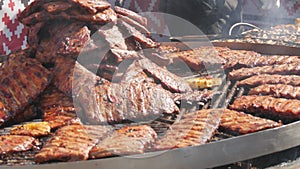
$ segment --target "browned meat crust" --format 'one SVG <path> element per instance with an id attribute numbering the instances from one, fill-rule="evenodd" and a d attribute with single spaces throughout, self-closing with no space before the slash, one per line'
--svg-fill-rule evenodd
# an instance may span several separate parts
<path id="1" fill-rule="evenodd" d="M 291 63 L 293 64 L 289 64 L 275 65 L 267 66 L 248 68 L 243 68 L 235 70 L 229 73 L 229 78 L 232 80 L 240 80 L 245 79 L 252 76 L 256 75 L 265 74 L 271 74 L 290 75 L 299 75 L 300 73 L 300 68 L 299 63 Z"/>
<path id="2" fill-rule="evenodd" d="M 47 12 L 52 13 L 57 13 L 68 10 L 68 8 L 69 10 L 72 6 L 73 5 L 67 2 L 62 1 L 59 1 L 55 2 L 51 2 L 43 4 L 42 6 Z"/>
<path id="3" fill-rule="evenodd" d="M 145 26 L 147 26 L 147 18 L 143 17 L 136 13 L 127 9 L 117 6 L 115 6 L 114 9 L 117 14 L 123 15 L 128 17 L 136 21 L 142 25 Z"/>
<path id="4" fill-rule="evenodd" d="M 39 141 L 32 137 L 28 136 L 9 135 L 3 135 L 5 136 L 0 136 L 0 155 L 13 153 L 27 151 L 32 149 L 36 146 L 40 144 Z"/>
<path id="5" fill-rule="evenodd" d="M 268 84 L 264 84 L 264 85 L 259 86 L 250 90 L 249 93 L 251 95 L 269 95 L 273 97 L 281 98 L 294 99 L 300 99 L 300 87 L 291 86 L 291 85 L 280 84 L 272 85 Z"/>
<path id="6" fill-rule="evenodd" d="M 300 86 L 300 76 L 292 75 L 269 75 L 266 74 L 262 75 L 257 75 L 246 79 L 239 82 L 238 83 L 239 86 L 244 86 L 253 87 L 258 86 L 264 84 L 285 84 L 295 86 Z"/>
<path id="7" fill-rule="evenodd" d="M 100 158 L 119 155 L 123 155 L 142 154 L 154 143 L 157 137 L 157 135 L 154 130 L 150 127 L 145 125 L 140 125 L 142 126 L 133 126 L 125 127 L 115 131 L 114 133 L 102 141 L 101 141 L 91 150 L 89 154 L 90 158 Z"/>
<path id="8" fill-rule="evenodd" d="M 193 91 L 185 93 L 174 93 L 173 95 L 173 99 L 175 102 L 178 101 L 182 101 L 196 103 L 205 103 L 209 101 L 214 96 L 218 94 L 219 92 L 208 90 L 198 91 L 200 90 L 197 90 Z"/>
<path id="9" fill-rule="evenodd" d="M 41 150 L 37 155 L 36 153 L 34 160 L 38 163 L 43 163 L 53 161 L 74 161 L 87 160 L 89 156 L 89 152 L 96 143 L 100 140 L 107 136 L 111 129 L 109 127 L 101 126 L 95 126 L 73 125 L 68 125 L 57 130 L 53 138 L 51 138 Z"/>
<path id="10" fill-rule="evenodd" d="M 127 23 L 134 27 L 139 31 L 144 34 L 148 36 L 150 36 L 150 31 L 144 26 L 138 22 L 133 19 L 130 18 L 130 17 L 118 14 L 117 15 L 118 19 L 122 19 L 123 20 Z"/>
<path id="11" fill-rule="evenodd" d="M 257 96 L 253 95 L 255 96 L 242 96 L 236 99 L 232 105 L 231 104 L 230 109 L 236 110 L 259 115 L 264 117 L 268 117 L 276 120 L 279 118 L 285 120 L 295 120 L 300 119 L 300 101 L 298 100 L 291 100 L 280 98 L 276 98 L 268 96 Z"/>
<path id="12" fill-rule="evenodd" d="M 175 122 L 162 138 L 157 141 L 154 146 L 154 149 L 159 150 L 187 147 L 190 146 L 196 146 L 207 143 L 213 136 L 219 125 L 222 113 L 222 111 L 216 110 L 200 110 L 200 111 L 184 114 L 180 120 Z"/>
<path id="13" fill-rule="evenodd" d="M 128 23 L 121 19 L 118 19 L 117 21 L 118 25 L 123 31 L 124 36 L 127 37 L 133 37 L 134 39 L 135 40 L 141 44 L 142 48 L 154 48 L 158 46 L 159 46 L 159 44 L 155 42 L 151 39 L 147 37 L 136 29 L 136 28 Z"/>
<path id="14" fill-rule="evenodd" d="M 215 48 L 213 47 L 201 47 L 203 48 L 198 48 L 196 49 L 177 52 L 167 54 L 163 55 L 167 58 L 172 59 L 174 60 L 179 59 L 183 61 L 192 69 L 196 71 L 210 70 L 214 70 L 222 68 L 222 64 L 223 66 L 225 64 L 225 60 L 223 58 L 219 57 L 217 52 Z"/>
<path id="15" fill-rule="evenodd" d="M 1 78 L 0 83 L 0 101 L 3 105 L 2 106 L 1 113 L 0 126 L 9 121 L 22 114 L 27 106 L 29 106 L 48 85 L 51 79 L 49 71 L 45 68 L 36 60 L 31 58 L 27 58 L 26 50 L 20 52 L 16 52 L 9 55 L 7 60 L 1 65 L 0 70 L 0 74 Z"/>
<path id="16" fill-rule="evenodd" d="M 85 110 L 86 116 L 91 123 L 103 123 L 110 122 L 108 123 L 120 122 L 128 120 L 133 121 L 142 121 L 157 118 L 163 113 L 169 113 L 167 114 L 176 113 L 179 111 L 172 98 L 170 94 L 162 88 L 155 84 L 149 83 L 124 83 L 114 84 L 106 83 L 108 84 L 99 85 L 95 87 L 95 93 L 93 93 L 96 102 L 94 107 L 87 107 L 85 103 L 91 101 L 84 98 L 78 98 L 84 110 Z M 89 98 L 90 96 L 86 97 Z"/>
<path id="17" fill-rule="evenodd" d="M 141 59 L 143 60 L 139 60 L 139 63 L 146 73 L 150 74 L 150 75 L 161 83 L 164 87 L 173 92 L 179 93 L 183 93 L 187 92 L 192 91 L 192 90 L 188 83 L 187 83 L 180 77 L 170 72 L 166 69 L 160 67 L 154 63 L 147 59 Z"/>
<path id="18" fill-rule="evenodd" d="M 10 130 L 10 134 L 13 135 L 23 135 L 35 137 L 39 137 L 48 136 L 50 134 L 51 128 L 47 122 L 31 122 L 33 123 L 28 123 L 23 125 L 19 125 L 14 127 Z"/>
<path id="19" fill-rule="evenodd" d="M 249 114 L 246 114 L 242 112 L 239 112 L 231 110 L 225 109 L 224 111 L 223 109 L 223 114 L 221 120 L 220 129 L 223 131 L 228 132 L 231 134 L 238 135 L 247 134 L 259 131 L 277 127 L 281 126 L 282 124 L 274 121 L 258 117 L 253 116 Z"/>
<path id="20" fill-rule="evenodd" d="M 110 8 L 111 5 L 105 0 L 68 0 L 68 1 L 73 3 L 79 7 L 83 8 L 90 12 L 91 13 L 98 13 L 96 12 L 100 11 Z"/>

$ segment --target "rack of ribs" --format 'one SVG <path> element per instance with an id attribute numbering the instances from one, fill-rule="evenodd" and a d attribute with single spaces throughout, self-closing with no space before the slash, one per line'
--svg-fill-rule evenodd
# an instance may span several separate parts
<path id="1" fill-rule="evenodd" d="M 274 121 L 258 117 L 243 113 L 244 112 L 238 112 L 233 110 L 225 109 L 223 112 L 221 120 L 220 129 L 223 131 L 231 133 L 229 134 L 238 135 L 247 134 L 267 129 L 278 127 L 280 127 L 282 124 Z"/>
<path id="2" fill-rule="evenodd" d="M 218 110 L 199 110 L 199 111 L 183 114 L 182 118 L 175 122 L 166 133 L 166 134 L 155 143 L 154 149 L 158 150 L 162 150 L 192 146 L 196 146 L 207 143 L 212 137 L 219 126 L 221 118 L 222 111 Z"/>
<path id="3" fill-rule="evenodd" d="M 273 119 L 277 119 L 279 118 L 283 120 L 295 120 L 300 119 L 300 100 L 291 100 L 280 98 L 276 98 L 268 96 L 258 96 L 255 95 L 251 96 L 243 96 L 236 98 L 236 99 L 230 107 L 230 109 L 240 111 L 271 118 Z"/>
<path id="4" fill-rule="evenodd" d="M 27 111 L 23 112 L 39 95 L 48 85 L 51 79 L 50 72 L 40 64 L 36 59 L 28 58 L 25 51 L 19 51 L 9 55 L 7 60 L 3 62 L 0 68 L 0 74 L 1 78 L 0 83 L 0 126 L 6 123 L 15 121 L 14 117 L 22 117 L 22 113 L 27 113 Z"/>
<path id="5" fill-rule="evenodd" d="M 294 75 L 272 75 L 265 74 L 261 75 L 256 75 L 238 82 L 238 86 L 254 87 L 265 84 L 283 84 L 295 86 L 300 86 L 300 76 Z"/>
<path id="6" fill-rule="evenodd" d="M 143 154 L 155 141 L 157 139 L 157 135 L 155 131 L 149 126 L 145 125 L 141 125 L 139 126 L 131 126 L 125 127 L 115 131 L 109 136 L 103 140 L 99 142 L 96 146 L 93 147 L 89 154 L 90 158 L 94 159 L 96 158 L 100 158 L 113 156 L 124 155 Z"/>
<path id="7" fill-rule="evenodd" d="M 266 84 L 253 88 L 249 91 L 249 95 L 268 95 L 273 97 L 282 98 L 292 99 L 296 99 L 300 100 L 300 87 L 292 86 L 291 85 L 279 84 L 273 85 L 269 84 Z"/>
<path id="8" fill-rule="evenodd" d="M 90 150 L 101 140 L 106 137 L 111 130 L 111 127 L 101 126 L 97 126 L 75 125 L 69 125 L 63 127 L 56 131 L 54 136 L 50 139 L 34 157 L 35 162 L 39 163 L 43 163 L 53 161 L 75 161 L 86 160 L 88 159 Z"/>
<path id="9" fill-rule="evenodd" d="M 300 68 L 299 63 L 293 63 L 289 64 L 275 65 L 258 67 L 248 68 L 243 68 L 231 71 L 229 74 L 229 78 L 232 80 L 240 80 L 248 78 L 255 75 L 266 74 L 271 74 L 290 75 L 299 75 L 300 73 Z"/>

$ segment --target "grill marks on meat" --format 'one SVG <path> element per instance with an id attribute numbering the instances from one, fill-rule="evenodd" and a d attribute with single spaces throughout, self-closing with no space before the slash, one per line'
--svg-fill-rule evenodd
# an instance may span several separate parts
<path id="1" fill-rule="evenodd" d="M 253 95 L 255 96 L 242 96 L 236 99 L 234 102 L 230 107 L 230 109 L 236 110 L 259 115 L 264 117 L 268 117 L 276 120 L 277 119 L 279 118 L 287 121 L 300 119 L 300 101 L 298 100 L 291 100 L 280 98 L 276 98 L 268 96 L 257 96 Z"/>
<path id="2" fill-rule="evenodd" d="M 117 6 L 115 6 L 114 9 L 116 13 L 121 15 L 126 16 L 134 20 L 144 26 L 147 26 L 147 18 L 143 17 L 136 13 L 127 9 Z"/>
<path id="3" fill-rule="evenodd" d="M 122 128 L 118 130 L 117 130 L 105 139 L 104 140 L 99 142 L 90 152 L 90 158 L 100 158 L 119 155 L 123 155 L 142 154 L 154 143 L 157 137 L 157 135 L 155 131 L 150 127 L 146 125 L 142 125 L 138 126 L 131 126 Z"/>
<path id="4" fill-rule="evenodd" d="M 162 150 L 175 148 L 179 148 L 191 146 L 196 146 L 207 143 L 211 139 L 219 125 L 221 116 L 223 111 L 213 110 L 201 110 L 195 112 L 184 114 L 180 120 L 175 122 L 162 138 L 158 140 L 155 144 L 154 149 L 158 150 Z"/>
<path id="5" fill-rule="evenodd" d="M 160 82 L 164 87 L 173 92 L 178 93 L 183 93 L 187 92 L 192 91 L 188 83 L 186 83 L 183 79 L 178 76 L 174 74 L 173 74 L 167 70 L 158 66 L 154 63 L 147 59 L 141 59 L 143 60 L 139 60 L 139 64 L 141 65 L 145 72 L 149 74 L 154 78 Z"/>
<path id="6" fill-rule="evenodd" d="M 123 33 L 125 37 L 133 37 L 134 39 L 135 40 L 141 44 L 143 48 L 154 48 L 160 45 L 158 45 L 158 44 L 151 39 L 147 37 L 136 29 L 136 28 L 123 20 L 122 19 L 118 19 L 117 21 L 117 25 L 123 30 Z"/>
<path id="7" fill-rule="evenodd" d="M 73 103 L 73 99 L 72 98 L 67 96 L 63 93 L 54 87 L 49 87 L 43 94 L 40 99 L 40 108 L 44 115 L 43 116 L 43 121 L 48 123 L 48 124 L 52 130 L 55 129 L 59 128 L 66 125 L 75 124 L 80 124 L 81 122 L 79 118 L 77 116 L 76 111 L 80 113 L 80 107 L 75 108 Z"/>
<path id="8" fill-rule="evenodd" d="M 58 55 L 69 56 L 76 59 L 79 54 L 90 41 L 90 30 L 86 27 L 84 23 L 78 22 L 58 21 L 47 25 L 44 29 L 45 35 L 38 46 L 36 54 L 36 58 L 43 63 L 53 63 L 58 56 Z"/>
<path id="9" fill-rule="evenodd" d="M 231 110 L 225 109 L 223 112 L 221 119 L 220 129 L 226 132 L 229 132 L 230 134 L 239 135 L 247 134 L 259 131 L 277 127 L 280 127 L 282 124 L 274 121 L 258 117 L 252 116 L 253 115 L 242 113 L 244 112 L 239 112 Z"/>
<path id="10" fill-rule="evenodd" d="M 185 93 L 174 93 L 173 95 L 173 99 L 176 103 L 178 101 L 185 102 L 189 102 L 198 104 L 203 103 L 205 103 L 212 99 L 215 95 L 219 94 L 219 92 L 208 90 L 198 91 L 200 90 L 197 90 L 193 91 Z"/>
<path id="11" fill-rule="evenodd" d="M 0 136 L 0 153 L 1 155 L 14 153 L 19 152 L 27 151 L 32 149 L 39 145 L 40 143 L 35 138 L 28 136 L 9 135 L 2 135 L 4 136 Z"/>
<path id="12" fill-rule="evenodd" d="M 266 66 L 250 68 L 243 68 L 235 70 L 229 73 L 229 78 L 232 80 L 241 80 L 255 75 L 266 74 L 274 74 L 289 75 L 293 74 L 295 75 L 299 75 L 300 73 L 300 67 L 299 63 L 293 63 L 291 64 L 286 64 L 278 65 Z"/>
<path id="13" fill-rule="evenodd" d="M 34 59 L 30 58 L 26 58 L 25 52 L 17 52 L 9 55 L 7 60 L 4 62 L 0 68 L 0 74 L 1 78 L 0 83 L 0 101 L 2 104 L 0 119 L 1 123 L 0 126 L 9 121 L 14 121 L 14 117 L 21 117 L 24 112 L 24 109 L 29 106 L 38 95 L 46 88 L 49 83 L 50 79 L 50 72 Z"/>
<path id="14" fill-rule="evenodd" d="M 11 129 L 10 132 L 11 135 L 24 135 L 28 136 L 37 137 L 48 136 L 50 134 L 51 128 L 47 122 L 34 122 L 30 123 L 29 123 L 21 125 L 16 126 Z"/>
<path id="15" fill-rule="evenodd" d="M 269 95 L 273 97 L 282 98 L 292 99 L 296 99 L 300 100 L 300 87 L 297 87 L 289 85 L 281 84 L 273 85 L 265 84 L 252 89 L 249 91 L 249 95 Z"/>
<path id="16" fill-rule="evenodd" d="M 253 87 L 258 86 L 264 84 L 283 84 L 295 86 L 300 86 L 300 76 L 294 75 L 271 75 L 266 74 L 262 75 L 259 75 L 253 76 L 242 81 L 238 82 L 238 86 L 242 86 Z"/>
<path id="17" fill-rule="evenodd" d="M 225 65 L 225 60 L 218 56 L 218 54 L 215 49 L 216 48 L 210 47 L 206 47 L 208 48 L 202 48 L 184 51 L 171 53 L 163 55 L 167 58 L 172 59 L 179 59 L 183 61 L 191 68 L 196 71 L 209 70 L 213 70 L 221 68 L 224 63 Z"/>
<path id="18" fill-rule="evenodd" d="M 88 107 L 84 104 L 81 105 L 85 111 L 87 117 L 91 123 L 104 123 L 109 122 L 109 123 L 126 121 L 128 120 L 133 121 L 146 120 L 159 117 L 163 113 L 171 114 L 179 111 L 177 107 L 171 97 L 169 93 L 160 87 L 155 84 L 147 83 L 127 83 L 111 84 L 107 83 L 107 84 L 100 85 L 95 87 L 95 93 L 94 93 L 96 100 L 95 107 Z"/>
<path id="19" fill-rule="evenodd" d="M 109 127 L 101 126 L 94 126 L 74 125 L 70 125 L 61 128 L 57 130 L 53 138 L 52 137 L 41 150 L 37 155 L 36 153 L 34 160 L 38 163 L 43 163 L 53 161 L 74 161 L 87 160 L 89 156 L 89 152 L 92 148 L 97 143 L 102 139 L 107 136 L 111 129 Z"/>
<path id="20" fill-rule="evenodd" d="M 148 36 L 150 36 L 150 31 L 143 25 L 133 19 L 132 19 L 129 17 L 123 15 L 117 14 L 118 19 L 125 20 L 123 21 L 129 24 L 135 28 L 142 33 Z"/>

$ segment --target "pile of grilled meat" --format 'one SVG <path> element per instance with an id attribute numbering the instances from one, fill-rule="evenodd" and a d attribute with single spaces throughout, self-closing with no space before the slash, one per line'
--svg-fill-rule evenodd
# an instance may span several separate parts
<path id="1" fill-rule="evenodd" d="M 6 56 L 0 67 L 0 127 L 4 127 L 37 118 L 41 118 L 43 122 L 33 122 L 13 127 L 8 135 L 0 135 L 0 154 L 3 156 L 38 148 L 33 161 L 40 163 L 55 161 L 74 161 L 101 158 L 122 155 L 140 154 L 152 151 L 201 145 L 210 141 L 217 129 L 235 135 L 240 135 L 280 126 L 284 123 L 300 119 L 300 104 L 299 98 L 300 75 L 300 56 L 266 56 L 252 51 L 234 50 L 223 47 L 200 47 L 196 49 L 182 51 L 174 46 L 165 46 L 153 41 L 147 28 L 147 19 L 131 11 L 118 7 L 112 9 L 106 0 L 36 0 L 19 15 L 20 21 L 29 27 L 28 49 L 14 52 Z M 229 80 L 238 81 L 238 85 L 250 90 L 249 95 L 238 97 L 228 109 L 192 109 L 184 108 L 178 103 L 187 102 L 194 104 L 205 103 L 219 93 L 211 89 L 197 90 L 192 88 L 181 75 L 168 69 L 182 62 L 186 64 L 193 73 L 200 73 L 210 69 L 220 69 L 228 73 Z M 175 119 L 166 132 L 160 135 L 148 124 L 163 116 L 170 116 Z M 49 137 L 45 143 L 41 144 L 39 139 Z"/>

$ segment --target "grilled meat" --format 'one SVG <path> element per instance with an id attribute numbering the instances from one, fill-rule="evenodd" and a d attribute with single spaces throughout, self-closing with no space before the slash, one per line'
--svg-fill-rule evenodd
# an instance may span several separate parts
<path id="1" fill-rule="evenodd" d="M 110 8 L 111 5 L 105 0 L 70 0 L 68 1 L 74 3 L 74 5 L 79 6 L 77 7 L 83 8 L 90 12 L 90 13 L 94 13 L 94 14 L 100 11 Z"/>
<path id="2" fill-rule="evenodd" d="M 205 47 L 207 48 L 202 48 L 184 51 L 171 53 L 163 55 L 167 58 L 172 59 L 179 59 L 183 61 L 192 69 L 196 71 L 200 71 L 207 70 L 209 71 L 219 69 L 221 68 L 224 63 L 225 65 L 225 61 L 223 58 L 219 57 L 217 51 L 212 47 Z"/>
<path id="3" fill-rule="evenodd" d="M 136 13 L 127 9 L 117 6 L 115 6 L 114 9 L 116 13 L 121 15 L 126 16 L 134 20 L 144 26 L 147 26 L 147 18 L 143 17 Z"/>
<path id="4" fill-rule="evenodd" d="M 278 123 L 274 121 L 258 117 L 252 116 L 253 115 L 242 113 L 244 112 L 239 112 L 231 110 L 225 109 L 223 112 L 221 120 L 220 129 L 223 131 L 231 133 L 229 134 L 238 135 L 247 134 L 267 129 L 278 127 L 282 125 L 281 123 Z"/>
<path id="5" fill-rule="evenodd" d="M 250 68 L 243 68 L 235 70 L 229 73 L 229 78 L 232 80 L 240 80 L 245 79 L 252 76 L 256 75 L 265 74 L 274 74 L 289 75 L 293 74 L 296 75 L 300 75 L 300 68 L 299 63 L 294 63 L 290 64 L 286 64 L 278 65 L 266 66 Z"/>
<path id="6" fill-rule="evenodd" d="M 195 112 L 184 114 L 180 120 L 175 122 L 162 138 L 157 141 L 154 146 L 154 149 L 159 150 L 187 147 L 190 146 L 195 146 L 207 143 L 211 139 L 219 125 L 222 113 L 222 111 L 216 110 L 201 110 Z"/>
<path id="7" fill-rule="evenodd" d="M 118 14 L 117 13 L 118 19 L 120 19 L 124 20 L 124 21 L 132 26 L 142 33 L 148 36 L 150 36 L 150 31 L 143 25 L 133 19 L 130 18 L 130 17 Z"/>
<path id="8" fill-rule="evenodd" d="M 48 123 L 51 129 L 56 129 L 66 125 L 75 124 L 80 124 L 81 122 L 76 113 L 81 111 L 81 107 L 74 107 L 73 99 L 72 98 L 67 96 L 56 88 L 57 87 L 49 86 L 40 98 L 40 108 L 43 113 L 43 121 Z"/>
<path id="9" fill-rule="evenodd" d="M 109 127 L 101 126 L 95 126 L 73 125 L 68 125 L 57 130 L 53 138 L 51 138 L 41 150 L 37 155 L 36 153 L 34 160 L 38 163 L 43 163 L 53 161 L 74 161 L 87 160 L 89 156 L 89 152 L 96 143 L 100 140 L 107 136 L 111 129 Z"/>
<path id="10" fill-rule="evenodd" d="M 147 37 L 136 29 L 136 28 L 128 23 L 121 19 L 118 19 L 117 21 L 119 28 L 121 28 L 123 31 L 124 36 L 130 38 L 128 37 L 133 37 L 135 41 L 139 42 L 144 49 L 147 48 L 154 48 L 160 45 L 158 44 L 151 39 Z"/>
<path id="11" fill-rule="evenodd" d="M 2 135 L 4 136 L 0 136 L 0 153 L 1 155 L 5 154 L 9 154 L 19 152 L 27 151 L 32 149 L 40 144 L 39 141 L 32 137 L 28 136 L 10 135 Z"/>
<path id="12" fill-rule="evenodd" d="M 292 75 L 270 75 L 265 74 L 261 75 L 257 75 L 246 79 L 239 82 L 238 83 L 239 86 L 244 86 L 253 87 L 258 86 L 264 84 L 285 84 L 295 86 L 300 86 L 300 76 Z"/>
<path id="13" fill-rule="evenodd" d="M 125 127 L 115 131 L 114 133 L 102 141 L 101 141 L 91 150 L 89 154 L 90 158 L 100 158 L 119 155 L 123 155 L 142 154 L 154 143 L 157 137 L 157 135 L 155 131 L 150 127 L 145 125 L 140 125 L 142 126 L 133 126 Z"/>
<path id="14" fill-rule="evenodd" d="M 278 118 L 287 121 L 300 119 L 300 101 L 298 100 L 291 100 L 280 98 L 276 98 L 268 96 L 259 96 L 253 95 L 255 96 L 244 96 L 238 97 L 230 107 L 230 109 L 246 112 L 265 117 L 268 117 L 277 120 Z"/>
<path id="15" fill-rule="evenodd" d="M 72 8 L 72 4 L 71 4 L 67 2 L 62 1 L 58 1 L 56 2 L 52 2 L 46 3 L 42 5 L 43 9 L 44 9 L 49 13 L 57 13 L 68 10 L 68 9 Z"/>
<path id="16" fill-rule="evenodd" d="M 81 103 L 82 106 L 90 123 L 120 122 L 128 120 L 132 121 L 141 120 L 142 121 L 159 117 L 163 113 L 171 114 L 179 111 L 172 98 L 170 94 L 162 88 L 155 84 L 149 83 L 127 83 L 111 84 L 107 83 L 95 87 L 95 93 L 92 94 L 96 96 L 94 102 L 95 107 L 87 107 L 85 103 L 86 99 L 82 98 L 78 98 L 78 100 L 84 100 Z"/>
<path id="17" fill-rule="evenodd" d="M 181 93 L 192 91 L 188 83 L 186 83 L 183 79 L 178 76 L 174 74 L 173 74 L 166 69 L 162 68 L 158 66 L 154 63 L 147 59 L 141 59 L 143 60 L 139 60 L 139 64 L 141 65 L 145 72 L 149 74 L 154 78 L 160 82 L 164 87 L 172 92 Z"/>
<path id="18" fill-rule="evenodd" d="M 250 95 L 268 95 L 279 98 L 296 99 L 300 100 L 300 87 L 290 86 L 292 85 L 279 84 L 275 85 L 265 84 L 252 89 L 249 92 Z"/>
<path id="19" fill-rule="evenodd" d="M 14 120 L 14 118 L 18 116 L 22 116 L 26 107 L 30 105 L 47 86 L 51 80 L 50 76 L 50 72 L 40 64 L 37 60 L 30 58 L 26 58 L 26 50 L 21 52 L 16 52 L 9 55 L 7 60 L 1 65 L 0 70 L 0 74 L 1 78 L 0 83 L 0 100 L 1 104 L 0 126 L 9 121 Z"/>
<path id="20" fill-rule="evenodd" d="M 27 37 L 28 38 L 27 42 L 30 47 L 36 49 L 38 44 L 40 40 L 39 35 L 38 37 L 40 30 L 41 32 L 41 29 L 45 26 L 45 22 L 40 22 L 34 25 L 29 27 L 29 29 Z"/>
<path id="21" fill-rule="evenodd" d="M 16 126 L 11 129 L 10 132 L 11 135 L 24 135 L 28 136 L 37 137 L 48 136 L 50 133 L 50 129 L 51 131 L 50 125 L 46 122 L 37 122 L 33 123 L 29 123 L 22 125 Z"/>

